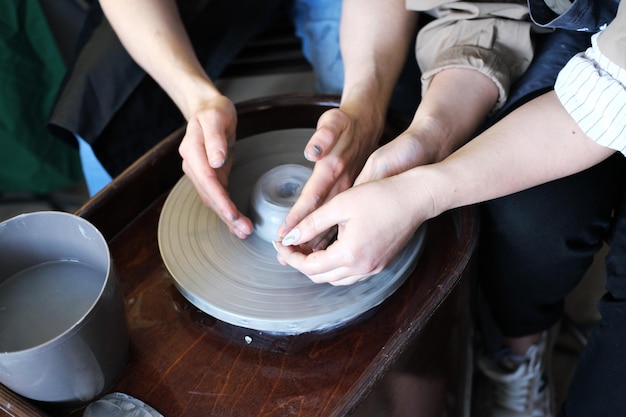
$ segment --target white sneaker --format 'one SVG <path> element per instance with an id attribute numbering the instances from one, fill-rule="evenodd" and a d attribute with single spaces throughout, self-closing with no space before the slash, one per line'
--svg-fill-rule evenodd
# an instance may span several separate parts
<path id="1" fill-rule="evenodd" d="M 479 358 L 478 367 L 487 378 L 490 385 L 491 401 L 491 417 L 552 417 L 551 389 L 548 383 L 546 362 L 545 358 L 547 339 L 546 331 L 539 342 L 528 349 L 525 357 L 521 358 L 506 357 L 496 360 L 484 357 Z"/>

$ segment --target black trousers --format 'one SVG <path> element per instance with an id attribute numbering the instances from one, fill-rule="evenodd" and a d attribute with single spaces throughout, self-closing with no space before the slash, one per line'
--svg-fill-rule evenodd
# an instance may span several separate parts
<path id="1" fill-rule="evenodd" d="M 605 240 L 611 248 L 606 258 L 607 292 L 598 305 L 603 320 L 595 328 L 582 355 L 564 407 L 567 416 L 603 416 L 624 415 L 626 384 L 626 184 L 626 159 L 619 153 L 596 166 L 575 175 L 486 203 L 482 206 L 481 243 L 479 259 L 479 280 L 493 317 L 504 336 L 517 337 L 547 330 L 562 317 L 565 296 L 579 283 Z"/>

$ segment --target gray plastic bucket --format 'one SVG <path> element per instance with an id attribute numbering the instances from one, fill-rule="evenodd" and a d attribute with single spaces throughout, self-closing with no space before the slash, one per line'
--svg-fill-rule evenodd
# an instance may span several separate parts
<path id="1" fill-rule="evenodd" d="M 123 301 L 116 272 L 105 239 L 95 227 L 84 219 L 69 213 L 45 211 L 20 215 L 0 223 L 0 383 L 24 397 L 43 402 L 64 403 L 85 403 L 101 395 L 115 383 L 121 375 L 127 363 L 129 342 L 128 331 Z"/>

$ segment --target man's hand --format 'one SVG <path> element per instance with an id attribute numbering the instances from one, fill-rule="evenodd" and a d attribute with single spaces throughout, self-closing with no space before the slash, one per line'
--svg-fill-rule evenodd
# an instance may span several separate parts
<path id="1" fill-rule="evenodd" d="M 192 182 L 204 204 L 213 209 L 235 235 L 243 239 L 252 233 L 252 222 L 240 212 L 230 198 L 227 191 L 228 179 L 233 162 L 231 150 L 234 144 L 237 120 L 236 110 L 232 102 L 227 98 L 220 95 L 204 103 L 203 107 L 192 115 L 189 119 L 186 132 L 179 148 L 179 152 L 183 159 L 183 170 Z"/>
<path id="2" fill-rule="evenodd" d="M 312 136 L 305 148 L 305 157 L 315 163 L 312 175 L 304 187 L 300 196 L 286 217 L 283 225 L 278 229 L 278 235 L 283 236 L 296 224 L 308 214 L 342 191 L 350 187 L 367 158 L 374 149 L 379 139 L 381 121 L 357 121 L 355 116 L 342 109 L 331 109 L 324 113 L 319 119 L 316 131 Z"/>

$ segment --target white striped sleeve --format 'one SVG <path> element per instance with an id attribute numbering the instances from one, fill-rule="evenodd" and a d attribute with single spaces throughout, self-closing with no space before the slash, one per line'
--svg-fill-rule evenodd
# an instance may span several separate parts
<path id="1" fill-rule="evenodd" d="M 555 91 L 561 103 L 586 134 L 600 145 L 619 151 L 626 155 L 626 71 L 601 53 L 597 46 L 597 34 L 592 37 L 592 46 L 583 53 L 574 56 L 560 72 L 555 83 Z"/>

